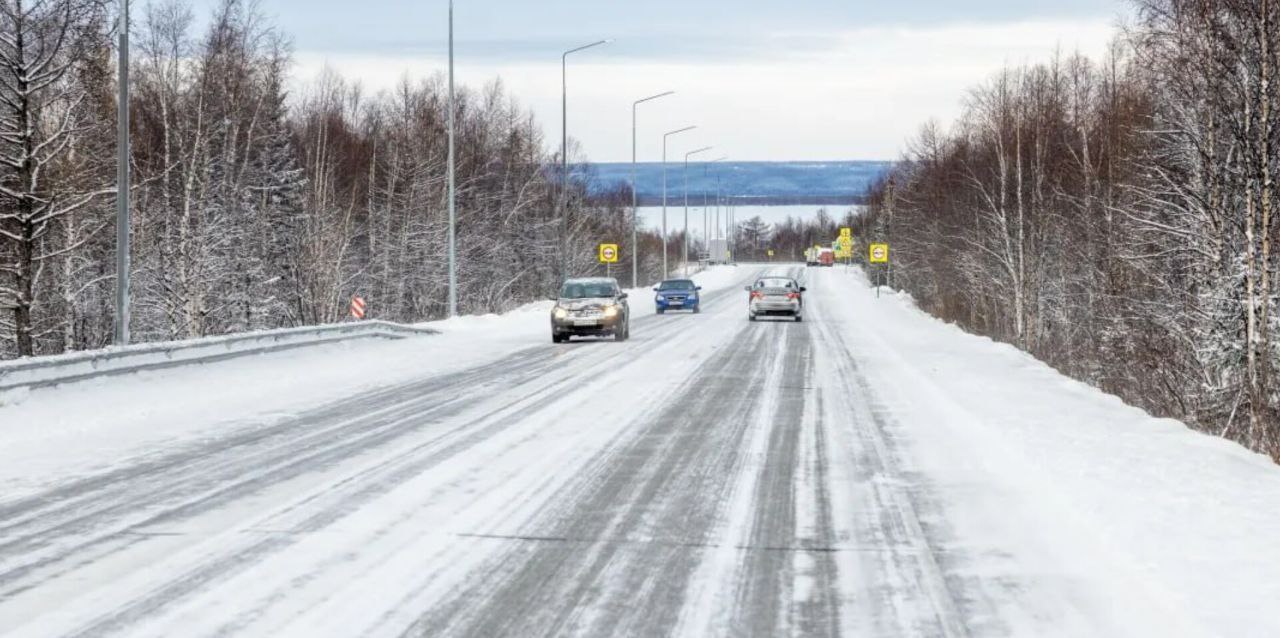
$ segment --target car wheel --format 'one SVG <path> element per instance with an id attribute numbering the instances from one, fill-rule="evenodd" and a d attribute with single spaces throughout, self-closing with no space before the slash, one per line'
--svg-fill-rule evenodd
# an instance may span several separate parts
<path id="1" fill-rule="evenodd" d="M 552 339 L 553 343 L 563 343 L 566 339 L 563 335 L 556 333 L 552 333 Z"/>
<path id="2" fill-rule="evenodd" d="M 796 313 L 795 318 L 795 322 L 802 322 L 803 320 L 802 315 Z"/>
<path id="3" fill-rule="evenodd" d="M 699 314 L 700 312 L 700 306 L 695 306 L 692 312 L 695 314 Z"/>
<path id="4" fill-rule="evenodd" d="M 661 308 L 657 308 L 655 313 L 660 315 L 665 313 L 665 309 Z"/>
<path id="5" fill-rule="evenodd" d="M 754 313 L 749 313 L 748 318 L 749 316 L 749 321 L 754 322 L 758 319 Z"/>

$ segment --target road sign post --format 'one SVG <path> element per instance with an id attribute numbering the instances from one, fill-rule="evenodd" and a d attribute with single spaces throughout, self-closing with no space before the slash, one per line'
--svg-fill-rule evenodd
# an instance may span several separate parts
<path id="1" fill-rule="evenodd" d="M 618 263 L 619 259 L 619 250 L 617 244 L 609 244 L 603 243 L 598 246 L 598 261 L 606 265 L 606 275 L 610 277 L 612 264 Z"/>
<path id="2" fill-rule="evenodd" d="M 874 243 L 869 245 L 869 262 L 873 264 L 886 264 L 886 268 L 890 262 L 889 251 L 889 243 Z M 880 285 L 876 285 L 877 297 L 879 297 L 880 289 Z"/>

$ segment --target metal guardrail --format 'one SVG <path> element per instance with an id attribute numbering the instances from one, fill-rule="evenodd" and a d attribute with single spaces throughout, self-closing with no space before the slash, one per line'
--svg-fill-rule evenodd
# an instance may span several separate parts
<path id="1" fill-rule="evenodd" d="M 18 360 L 0 363 L 0 392 L 21 388 L 38 388 L 142 371 L 221 361 L 240 357 L 350 340 L 371 338 L 398 339 L 439 333 L 434 330 L 374 320 L 322 326 L 281 329 L 181 341 L 147 344 Z"/>

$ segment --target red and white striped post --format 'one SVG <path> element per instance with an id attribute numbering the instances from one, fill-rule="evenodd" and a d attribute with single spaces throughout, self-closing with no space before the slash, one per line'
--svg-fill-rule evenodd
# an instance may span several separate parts
<path id="1" fill-rule="evenodd" d="M 350 306 L 350 316 L 356 320 L 361 320 L 365 318 L 366 312 L 366 304 L 363 298 L 359 296 L 353 296 Z"/>

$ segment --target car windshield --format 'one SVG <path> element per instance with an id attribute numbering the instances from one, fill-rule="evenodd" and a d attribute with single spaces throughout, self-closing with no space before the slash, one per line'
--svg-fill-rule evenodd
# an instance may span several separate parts
<path id="1" fill-rule="evenodd" d="M 615 293 L 615 289 L 613 284 L 605 282 L 566 282 L 562 288 L 560 297 L 564 299 L 573 299 L 596 298 L 612 297 Z"/>
<path id="2" fill-rule="evenodd" d="M 695 287 L 694 282 L 687 280 L 669 280 L 661 283 L 659 287 L 660 290 L 693 290 Z"/>
<path id="3" fill-rule="evenodd" d="M 757 281 L 756 286 L 758 288 L 794 288 L 795 284 L 793 280 L 781 278 L 769 278 L 767 279 L 762 279 Z"/>

